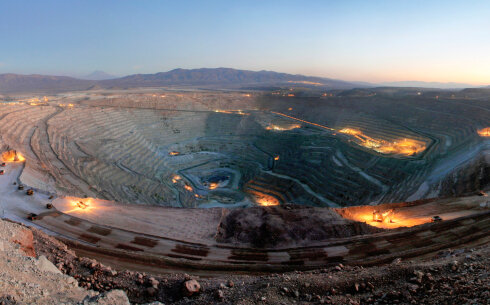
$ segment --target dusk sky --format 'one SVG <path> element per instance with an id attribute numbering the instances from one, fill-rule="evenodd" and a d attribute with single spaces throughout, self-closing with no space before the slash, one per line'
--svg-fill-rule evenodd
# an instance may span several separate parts
<path id="1" fill-rule="evenodd" d="M 412 80 L 450 82 L 463 82 L 477 85 L 490 83 L 490 1 L 301 1 L 149 1 L 96 1 L 44 0 L 28 1 L 0 0 L 0 73 L 84 75 L 96 70 L 118 75 L 167 71 L 176 68 L 227 67 L 252 70 L 268 70 L 370 82 Z"/>

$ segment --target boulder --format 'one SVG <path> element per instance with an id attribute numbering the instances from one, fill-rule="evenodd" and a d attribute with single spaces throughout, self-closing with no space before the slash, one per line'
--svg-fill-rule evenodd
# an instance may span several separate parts
<path id="1" fill-rule="evenodd" d="M 43 255 L 39 257 L 37 261 L 37 265 L 40 271 L 45 272 L 49 272 L 57 274 L 61 274 L 62 272 L 52 263 Z"/>
<path id="2" fill-rule="evenodd" d="M 120 290 L 110 290 L 112 291 L 105 292 L 92 297 L 87 296 L 80 304 L 87 305 L 130 305 L 129 299 L 124 291 Z"/>
<path id="3" fill-rule="evenodd" d="M 195 280 L 191 279 L 184 282 L 183 287 L 183 291 L 184 295 L 189 296 L 190 296 L 197 293 L 201 290 L 201 287 L 199 283 Z"/>

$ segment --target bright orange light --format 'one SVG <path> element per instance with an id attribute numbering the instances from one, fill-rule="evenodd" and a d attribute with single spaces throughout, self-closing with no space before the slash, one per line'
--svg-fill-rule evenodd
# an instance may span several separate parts
<path id="1" fill-rule="evenodd" d="M 360 145 L 373 150 L 379 153 L 386 154 L 395 154 L 411 156 L 420 153 L 426 149 L 426 145 L 424 142 L 411 139 L 403 139 L 398 141 L 390 142 L 380 139 L 376 139 L 368 136 L 361 131 L 362 130 L 347 127 L 339 130 L 338 132 L 352 136 L 357 140 L 356 142 Z M 272 113 L 288 118 L 321 128 L 336 132 L 337 130 L 326 126 L 304 120 L 281 113 L 270 111 Z"/>
<path id="2" fill-rule="evenodd" d="M 89 206 L 87 204 L 82 201 L 78 201 L 76 204 L 78 208 L 79 207 L 81 209 L 85 209 Z"/>
<path id="3" fill-rule="evenodd" d="M 191 186 L 187 185 L 184 186 L 184 187 L 187 191 L 192 192 L 193 190 L 193 188 Z"/>
<path id="4" fill-rule="evenodd" d="M 301 125 L 297 124 L 293 124 L 282 126 L 272 124 L 268 126 L 267 125 L 266 130 L 283 131 L 291 130 L 301 128 Z"/>
<path id="5" fill-rule="evenodd" d="M 481 129 L 477 131 L 480 136 L 483 137 L 490 137 L 490 127 L 486 127 L 486 128 Z"/>
<path id="6" fill-rule="evenodd" d="M 389 210 L 384 212 L 377 211 L 373 211 L 373 221 L 378 222 L 385 222 L 394 223 L 394 222 L 393 218 L 394 214 L 393 210 Z"/>
<path id="7" fill-rule="evenodd" d="M 74 208 L 63 212 L 68 214 L 70 213 L 77 212 L 82 212 L 86 213 L 91 211 L 91 210 L 95 209 L 94 201 L 90 198 L 77 198 L 71 197 L 75 199 L 70 199 L 70 205 Z"/>
<path id="8" fill-rule="evenodd" d="M 398 141 L 390 142 L 380 139 L 371 138 L 358 129 L 348 128 L 342 128 L 339 132 L 350 135 L 358 140 L 358 144 L 365 147 L 373 150 L 380 153 L 385 154 L 394 154 L 409 155 L 414 155 L 425 150 L 426 146 L 423 142 L 410 139 L 405 139 Z"/>
<path id="9" fill-rule="evenodd" d="M 250 115 L 250 113 L 241 112 L 243 111 L 241 110 L 222 110 L 218 109 L 213 111 L 219 113 L 233 114 L 246 115 Z"/>
<path id="10" fill-rule="evenodd" d="M 431 217 L 411 217 L 406 215 L 402 212 L 393 210 L 382 211 L 376 210 L 374 208 L 356 212 L 352 211 L 343 215 L 345 216 L 343 217 L 353 220 L 366 223 L 372 226 L 388 229 L 392 229 L 400 227 L 410 227 L 427 223 L 431 222 Z"/>
<path id="11" fill-rule="evenodd" d="M 170 154 L 168 155 L 175 156 L 180 155 L 180 152 L 176 151 L 172 151 L 168 153 Z"/>
<path id="12" fill-rule="evenodd" d="M 180 179 L 181 181 L 181 177 L 179 175 L 175 175 L 172 179 L 172 181 L 175 185 Z"/>
<path id="13" fill-rule="evenodd" d="M 287 81 L 290 83 L 297 83 L 311 85 L 319 86 L 323 85 L 322 83 L 307 81 Z"/>
<path id="14" fill-rule="evenodd" d="M 270 196 L 265 196 L 263 197 L 257 198 L 257 203 L 261 206 L 276 206 L 280 204 L 279 200 L 277 198 Z"/>
<path id="15" fill-rule="evenodd" d="M 217 183 L 213 183 L 215 182 L 209 184 L 209 189 L 211 190 L 215 189 L 220 185 Z"/>
<path id="16" fill-rule="evenodd" d="M 275 156 L 274 159 L 276 161 L 278 161 L 280 158 L 280 156 Z"/>
<path id="17" fill-rule="evenodd" d="M 22 154 L 18 152 L 15 150 L 10 150 L 2 153 L 2 157 L 3 161 L 10 162 L 21 162 L 25 161 L 25 159 Z"/>
<path id="18" fill-rule="evenodd" d="M 344 128 L 340 130 L 339 131 L 339 132 L 352 135 L 358 135 L 363 133 L 359 130 L 350 128 Z"/>

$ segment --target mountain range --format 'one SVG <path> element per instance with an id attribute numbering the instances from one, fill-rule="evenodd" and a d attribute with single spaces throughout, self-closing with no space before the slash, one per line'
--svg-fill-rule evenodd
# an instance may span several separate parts
<path id="1" fill-rule="evenodd" d="M 7 94 L 27 92 L 58 92 L 78 90 L 85 90 L 93 88 L 117 88 L 121 89 L 143 87 L 191 87 L 213 89 L 255 89 L 279 87 L 314 87 L 324 90 L 361 88 L 381 86 L 412 87 L 462 88 L 473 87 L 466 84 L 455 84 L 412 82 L 404 82 L 377 84 L 372 84 L 360 82 L 351 82 L 335 79 L 274 72 L 270 71 L 252 71 L 227 68 L 203 68 L 199 69 L 176 69 L 166 72 L 161 72 L 153 74 L 136 74 L 118 78 L 101 71 L 96 71 L 86 76 L 82 79 L 65 76 L 6 74 L 0 74 L 0 94 Z"/>

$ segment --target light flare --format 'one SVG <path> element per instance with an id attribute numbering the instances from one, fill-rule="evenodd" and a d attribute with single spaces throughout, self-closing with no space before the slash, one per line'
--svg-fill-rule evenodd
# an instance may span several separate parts
<path id="1" fill-rule="evenodd" d="M 219 113 L 233 114 L 244 115 L 250 115 L 250 113 L 243 112 L 243 111 L 239 109 L 240 110 L 225 110 L 217 109 L 215 110 L 214 111 L 214 112 Z"/>
<path id="2" fill-rule="evenodd" d="M 88 213 L 91 212 L 96 209 L 96 207 L 92 198 L 75 198 L 70 200 L 70 205 L 73 209 L 69 210 L 63 212 L 69 214 L 71 213 L 78 212 Z"/>
<path id="3" fill-rule="evenodd" d="M 278 199 L 274 197 L 270 196 L 262 196 L 264 197 L 257 198 L 256 201 L 260 206 L 278 206 L 280 203 Z"/>
<path id="4" fill-rule="evenodd" d="M 299 124 L 295 124 L 283 126 L 275 125 L 276 124 L 271 124 L 266 127 L 266 130 L 281 131 L 286 131 L 301 128 L 301 125 Z"/>
<path id="5" fill-rule="evenodd" d="M 411 217 L 407 214 L 397 210 L 392 209 L 383 211 L 367 209 L 365 210 L 354 212 L 353 210 L 349 213 L 344 215 L 345 218 L 356 221 L 363 222 L 375 227 L 387 229 L 393 229 L 401 227 L 411 227 L 431 222 L 431 217 Z"/>
<path id="6" fill-rule="evenodd" d="M 339 130 L 340 133 L 347 134 L 354 137 L 358 140 L 360 145 L 373 150 L 379 153 L 386 154 L 397 154 L 410 156 L 415 155 L 425 150 L 426 147 L 424 143 L 422 142 L 411 139 L 404 139 L 397 141 L 390 142 L 380 139 L 376 139 L 368 136 L 361 131 L 357 129 L 349 128 L 344 128 Z"/>
<path id="7" fill-rule="evenodd" d="M 180 179 L 181 181 L 181 177 L 179 175 L 174 175 L 176 176 L 173 176 L 172 181 L 175 185 Z"/>
<path id="8" fill-rule="evenodd" d="M 25 161 L 25 157 L 20 153 L 15 150 L 8 150 L 10 151 L 3 152 L 2 155 L 2 160 L 6 162 L 21 162 Z"/>
<path id="9" fill-rule="evenodd" d="M 490 137 L 490 127 L 486 127 L 486 128 L 481 129 L 476 132 L 478 132 L 479 136 L 484 137 Z"/>

